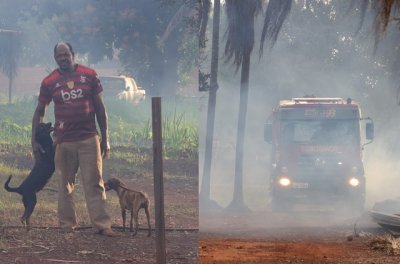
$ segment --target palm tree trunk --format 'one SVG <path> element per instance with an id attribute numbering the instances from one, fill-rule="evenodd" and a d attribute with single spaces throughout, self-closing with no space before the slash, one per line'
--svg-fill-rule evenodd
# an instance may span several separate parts
<path id="1" fill-rule="evenodd" d="M 243 193 L 243 161 L 244 141 L 245 135 L 246 119 L 248 99 L 249 84 L 250 62 L 250 53 L 244 55 L 243 58 L 241 72 L 240 100 L 239 105 L 239 112 L 237 132 L 236 146 L 235 167 L 234 189 L 233 196 L 233 200 L 227 208 L 228 211 L 238 211 L 242 212 L 251 210 L 244 204 Z"/>
<path id="2" fill-rule="evenodd" d="M 220 13 L 220 0 L 215 0 L 214 3 L 213 29 L 212 42 L 211 71 L 208 105 L 206 131 L 205 154 L 201 189 L 200 194 L 200 210 L 207 210 L 220 209 L 216 202 L 210 199 L 210 186 L 212 154 L 213 141 L 214 125 L 215 118 L 216 98 L 216 93 L 218 88 L 218 84 L 217 80 L 218 72 L 219 31 Z"/>
<path id="3" fill-rule="evenodd" d="M 207 209 L 210 202 L 210 188 L 211 182 L 210 182 L 212 155 L 212 150 L 214 126 L 215 117 L 216 99 L 216 90 L 211 88 L 209 92 L 207 117 L 206 132 L 205 152 L 202 182 L 200 196 L 200 204 L 202 208 Z"/>

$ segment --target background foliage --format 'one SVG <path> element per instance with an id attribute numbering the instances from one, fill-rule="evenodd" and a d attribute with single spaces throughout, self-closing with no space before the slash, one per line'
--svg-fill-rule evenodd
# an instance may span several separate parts
<path id="1" fill-rule="evenodd" d="M 55 0 L 5 0 L 0 2 L 0 28 L 9 28 L 22 31 L 22 64 L 32 66 L 36 65 L 47 66 L 53 64 L 52 49 L 57 41 L 64 40 L 70 42 L 78 53 L 85 54 L 89 65 L 100 62 L 105 58 L 112 59 L 118 59 L 122 66 L 124 74 L 132 75 L 147 89 L 149 94 L 171 93 L 175 92 L 180 80 L 192 72 L 196 59 L 196 48 L 197 42 L 190 39 L 197 39 L 196 30 L 196 0 L 169 1 L 157 0 L 118 0 L 114 1 L 104 0 L 73 0 L 69 1 Z M 183 6 L 189 11 L 182 14 L 178 12 Z M 185 61 L 185 66 L 177 70 L 181 61 Z M 170 27 L 171 20 L 177 22 Z M 164 34 L 168 27 L 168 34 Z"/>
<path id="2" fill-rule="evenodd" d="M 171 100 L 162 102 L 164 153 L 167 157 L 178 158 L 183 155 L 197 161 L 198 156 L 198 130 L 197 103 L 195 98 L 188 98 L 187 99 Z M 106 98 L 105 101 L 109 118 L 109 122 L 110 142 L 112 147 L 133 147 L 139 149 L 152 149 L 151 104 L 151 100 L 147 100 L 139 105 L 133 105 L 129 103 Z M 30 147 L 31 131 L 31 121 L 34 110 L 36 106 L 36 100 L 32 98 L 24 98 L 11 105 L 0 105 L 0 145 L 4 148 L 15 148 L 19 146 Z M 52 107 L 49 107 L 45 122 L 54 122 L 54 117 Z"/>

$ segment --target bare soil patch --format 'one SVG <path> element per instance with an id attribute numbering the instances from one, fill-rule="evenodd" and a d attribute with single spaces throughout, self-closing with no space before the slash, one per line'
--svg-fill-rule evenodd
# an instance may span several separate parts
<path id="1" fill-rule="evenodd" d="M 359 237 L 354 236 L 354 224 L 356 219 L 333 219 L 328 216 L 320 216 L 279 215 L 267 212 L 242 215 L 223 214 L 201 215 L 200 220 L 199 255 L 199 261 L 204 264 L 235 263 L 347 263 L 373 263 L 377 264 L 392 263 L 400 263 L 400 257 L 397 253 L 390 250 L 385 246 L 373 242 L 378 237 L 385 237 L 389 236 L 381 228 L 369 220 L 367 216 L 363 216 L 356 225 L 356 231 Z"/>
<path id="2" fill-rule="evenodd" d="M 0 229 L 1 242 L 0 240 L 0 263 L 114 263 L 156 263 L 155 242 L 155 234 L 148 238 L 145 231 L 140 232 L 134 237 L 128 232 L 121 232 L 115 228 L 114 229 L 121 236 L 117 237 L 106 237 L 96 234 L 96 231 L 90 228 L 86 229 L 81 229 L 74 233 L 64 233 L 57 229 L 51 228 L 47 229 L 35 228 L 28 232 L 20 228 L 10 228 L 4 227 Z M 169 263 L 196 263 L 197 259 L 197 254 L 196 250 L 197 242 L 197 238 L 196 233 L 192 232 L 175 231 L 166 233 L 167 247 L 167 258 Z"/>

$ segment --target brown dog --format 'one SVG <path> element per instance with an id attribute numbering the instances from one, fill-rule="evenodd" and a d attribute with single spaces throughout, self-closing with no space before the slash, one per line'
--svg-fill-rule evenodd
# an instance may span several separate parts
<path id="1" fill-rule="evenodd" d="M 151 234 L 151 229 L 149 212 L 150 202 L 148 195 L 144 192 L 133 190 L 126 187 L 126 185 L 119 179 L 114 177 L 105 182 L 105 187 L 106 191 L 113 190 L 117 192 L 119 199 L 121 210 L 123 222 L 123 231 L 125 231 L 126 214 L 126 210 L 129 210 L 131 212 L 130 227 L 130 231 L 133 232 L 133 217 L 135 222 L 135 228 L 134 237 L 137 233 L 139 224 L 138 221 L 138 214 L 140 209 L 144 208 L 147 217 L 148 229 L 148 236 L 152 235 Z"/>

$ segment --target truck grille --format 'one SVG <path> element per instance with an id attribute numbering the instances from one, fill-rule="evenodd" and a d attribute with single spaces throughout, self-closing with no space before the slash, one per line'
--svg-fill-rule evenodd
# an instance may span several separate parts
<path id="1" fill-rule="evenodd" d="M 298 162 L 297 175 L 301 177 L 302 176 L 307 176 L 311 177 L 321 175 L 326 175 L 338 176 L 344 173 L 344 161 L 337 156 L 333 156 L 301 155 Z"/>

